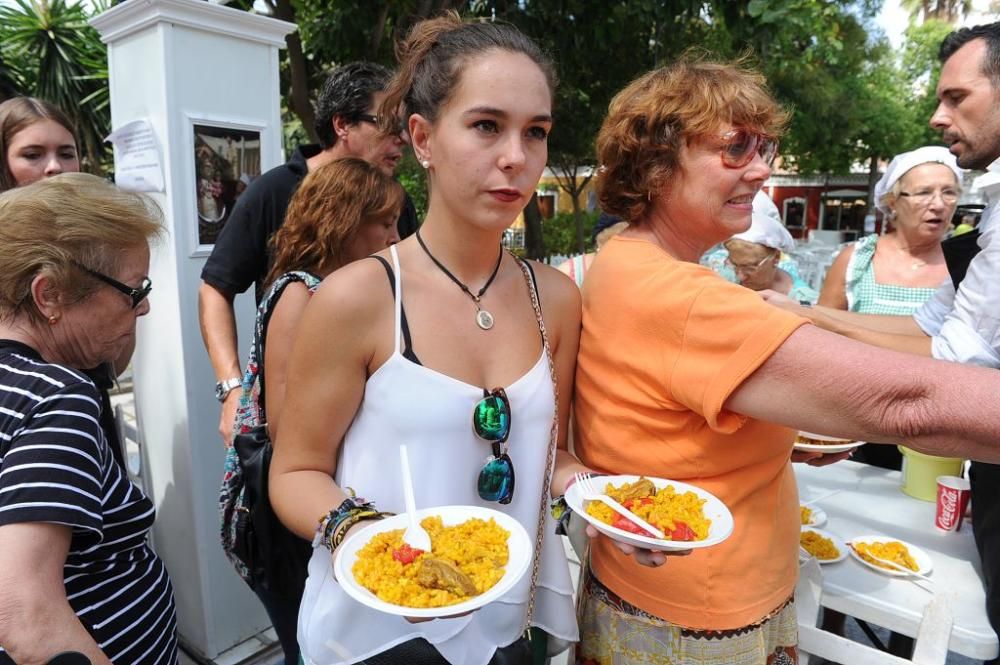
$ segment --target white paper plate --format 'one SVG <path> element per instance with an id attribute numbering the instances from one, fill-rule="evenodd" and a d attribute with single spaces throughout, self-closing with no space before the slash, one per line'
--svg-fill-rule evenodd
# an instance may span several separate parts
<path id="1" fill-rule="evenodd" d="M 351 572 L 359 550 L 377 534 L 397 529 L 405 529 L 408 525 L 408 518 L 405 513 L 369 523 L 370 525 L 354 534 L 337 548 L 333 564 L 336 577 L 342 588 L 355 600 L 376 610 L 395 615 L 425 618 L 440 618 L 466 613 L 480 608 L 504 595 L 517 583 L 528 569 L 532 559 L 533 545 L 522 525 L 510 516 L 492 509 L 472 506 L 448 506 L 417 510 L 418 521 L 428 516 L 439 515 L 445 526 L 452 526 L 474 518 L 488 520 L 492 518 L 503 528 L 511 532 L 508 541 L 509 557 L 504 576 L 489 590 L 464 602 L 437 608 L 413 608 L 392 604 L 382 600 L 358 583 Z"/>
<path id="2" fill-rule="evenodd" d="M 588 514 L 582 501 L 583 493 L 577 482 L 571 485 L 565 496 L 566 501 L 570 508 L 600 531 L 615 540 L 638 547 L 652 550 L 669 551 L 695 549 L 709 547 L 722 542 L 731 535 L 734 525 L 732 516 L 729 510 L 717 497 L 698 487 L 682 482 L 645 476 L 659 489 L 672 484 L 678 493 L 692 491 L 705 501 L 703 508 L 706 517 L 712 521 L 707 538 L 699 541 L 672 541 L 643 536 L 622 530 L 605 523 Z M 642 476 L 632 475 L 617 475 L 594 477 L 594 484 L 602 491 L 608 482 L 615 486 L 639 480 Z"/>
<path id="3" fill-rule="evenodd" d="M 811 531 L 823 537 L 830 539 L 839 552 L 838 557 L 831 559 L 821 559 L 816 556 L 816 560 L 821 564 L 829 564 L 842 561 L 847 558 L 849 549 L 842 539 L 833 534 L 826 531 L 806 526 L 803 526 L 801 530 L 803 532 Z M 805 555 L 800 548 L 800 560 L 805 559 Z"/>
<path id="4" fill-rule="evenodd" d="M 847 542 L 849 546 L 858 543 L 882 543 L 895 541 L 904 544 L 918 566 L 917 574 L 927 575 L 932 569 L 932 561 L 928 554 L 918 547 L 897 538 L 874 535 L 867 535 L 854 538 Z M 909 577 L 908 573 L 896 570 L 879 567 L 863 559 L 851 546 L 850 553 L 859 562 L 875 571 L 886 575 L 900 577 Z"/>
<path id="5" fill-rule="evenodd" d="M 867 442 L 861 441 L 846 441 L 842 438 L 812 433 L 804 431 L 798 433 L 805 437 L 821 441 L 828 441 L 837 443 L 823 444 L 815 444 L 795 443 L 794 448 L 801 451 L 827 453 L 830 454 L 844 452 L 864 445 Z"/>
<path id="6" fill-rule="evenodd" d="M 803 527 L 819 527 L 826 523 L 828 518 L 827 515 L 823 509 L 815 505 L 805 506 L 811 510 L 811 519 L 807 524 L 802 524 Z"/>

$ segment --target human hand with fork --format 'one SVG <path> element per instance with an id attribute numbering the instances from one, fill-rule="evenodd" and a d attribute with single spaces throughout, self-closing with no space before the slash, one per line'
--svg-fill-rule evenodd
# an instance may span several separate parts
<path id="1" fill-rule="evenodd" d="M 622 553 L 632 557 L 640 565 L 655 568 L 665 564 L 668 556 L 688 556 L 692 550 L 680 550 L 662 551 L 643 548 L 619 541 L 609 537 L 599 531 L 593 525 L 587 524 L 586 529 L 586 535 L 592 540 L 599 538 L 608 538 Z M 567 490 L 573 483 L 579 483 L 584 492 L 585 497 L 595 497 L 587 500 L 601 500 L 607 503 L 608 497 L 601 492 L 594 480 L 601 475 L 588 471 L 576 473 L 567 485 Z M 649 525 L 625 508 L 623 515 L 634 522 L 641 528 L 652 533 L 657 537 L 663 536 L 658 529 Z M 613 509 L 620 512 L 618 507 Z"/>

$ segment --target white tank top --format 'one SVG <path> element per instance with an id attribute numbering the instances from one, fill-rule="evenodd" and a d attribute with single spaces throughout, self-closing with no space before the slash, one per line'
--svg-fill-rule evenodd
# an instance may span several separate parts
<path id="1" fill-rule="evenodd" d="M 477 474 L 490 454 L 490 445 L 473 435 L 470 425 L 472 408 L 483 397 L 483 389 L 405 359 L 400 352 L 402 291 L 400 266 L 395 246 L 390 248 L 395 272 L 395 348 L 391 357 L 367 379 L 363 401 L 341 447 L 336 474 L 337 485 L 351 487 L 383 511 L 404 512 L 398 444 L 407 442 L 417 508 L 450 505 L 478 505 L 505 512 L 518 520 L 534 541 L 546 463 L 554 404 L 554 391 L 544 350 L 532 369 L 505 388 L 512 410 L 509 451 L 517 477 L 513 501 L 507 505 L 480 500 L 476 487 Z M 313 554 L 299 616 L 298 639 L 305 662 L 311 665 L 334 665 L 354 663 L 409 640 L 424 637 L 451 663 L 458 665 L 485 665 L 496 649 L 520 638 L 529 598 L 530 570 L 506 596 L 467 616 L 415 624 L 365 607 L 343 592 L 333 576 L 330 552 L 318 546 Z M 553 518 L 547 513 L 532 624 L 563 640 L 576 641 L 578 636 L 568 564 Z"/>

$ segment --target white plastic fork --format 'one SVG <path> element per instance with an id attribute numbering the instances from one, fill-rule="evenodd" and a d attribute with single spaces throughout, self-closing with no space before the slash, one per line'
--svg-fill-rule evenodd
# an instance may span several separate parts
<path id="1" fill-rule="evenodd" d="M 427 552 L 431 551 L 432 544 L 429 533 L 417 522 L 414 495 L 406 445 L 400 444 L 400 458 L 404 490 L 404 499 L 409 521 L 409 525 L 403 535 L 403 542 L 413 548 Z"/>
<path id="2" fill-rule="evenodd" d="M 624 517 L 659 539 L 664 540 L 665 536 L 662 531 L 653 526 L 626 508 L 619 502 L 599 491 L 589 473 L 577 472 L 575 476 L 575 481 L 581 488 L 583 501 L 599 501 L 607 505 Z"/>
<path id="3" fill-rule="evenodd" d="M 890 560 L 875 556 L 869 552 L 870 553 L 866 553 L 870 558 L 881 563 L 885 564 L 890 567 L 911 576 L 932 584 L 935 582 L 930 577 L 912 570 L 904 566 Z"/>

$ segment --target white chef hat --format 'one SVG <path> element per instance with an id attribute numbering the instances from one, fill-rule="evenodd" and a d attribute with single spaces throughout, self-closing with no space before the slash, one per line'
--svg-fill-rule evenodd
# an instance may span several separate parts
<path id="1" fill-rule="evenodd" d="M 761 191 L 754 196 L 750 228 L 746 231 L 733 236 L 732 238 L 763 245 L 767 247 L 787 252 L 795 249 L 795 242 L 791 235 L 782 222 L 777 207 L 768 195 Z"/>
<path id="2" fill-rule="evenodd" d="M 962 170 L 958 167 L 956 159 L 946 148 L 938 146 L 925 146 L 915 150 L 897 155 L 892 159 L 883 175 L 876 184 L 874 191 L 876 206 L 884 213 L 888 215 L 891 211 L 885 201 L 886 196 L 899 179 L 903 177 L 909 170 L 926 163 L 939 163 L 949 167 L 954 173 L 959 186 L 962 182 Z"/>

